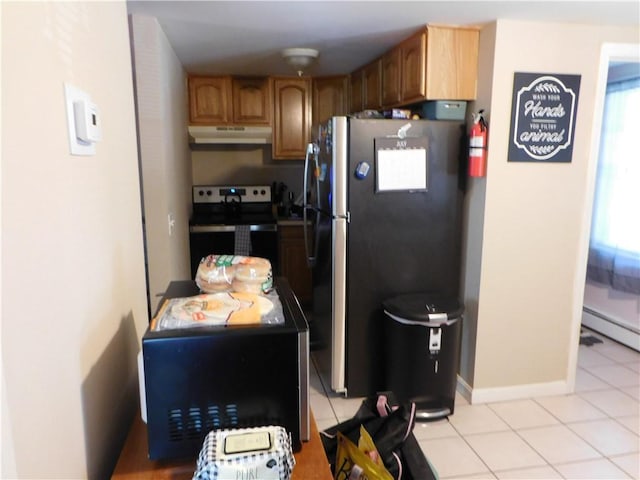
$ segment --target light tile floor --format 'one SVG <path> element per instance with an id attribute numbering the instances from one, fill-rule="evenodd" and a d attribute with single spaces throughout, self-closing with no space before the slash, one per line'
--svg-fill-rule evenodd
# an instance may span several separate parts
<path id="1" fill-rule="evenodd" d="M 457 393 L 455 413 L 447 419 L 416 424 L 414 433 L 425 454 L 442 480 L 465 479 L 640 479 L 640 353 L 595 333 L 584 331 L 604 341 L 590 346 L 580 344 L 575 394 L 532 398 L 523 400 L 475 405 L 471 405 Z M 318 372 L 314 359 L 311 380 L 311 406 L 320 430 L 351 418 L 361 404 L 361 398 L 345 398 L 329 391 Z"/>

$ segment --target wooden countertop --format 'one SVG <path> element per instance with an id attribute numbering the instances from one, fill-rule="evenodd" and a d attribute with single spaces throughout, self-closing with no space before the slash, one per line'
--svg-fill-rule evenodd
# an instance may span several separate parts
<path id="1" fill-rule="evenodd" d="M 162 460 L 156 461 L 148 459 L 148 447 L 146 426 L 141 419 L 140 415 L 136 415 L 113 475 L 111 479 L 122 480 L 166 480 L 191 479 L 196 468 L 196 460 Z M 309 442 L 304 442 L 300 451 L 294 454 L 296 465 L 293 471 L 292 480 L 332 480 L 332 476 L 313 414 L 310 412 L 311 433 Z"/>

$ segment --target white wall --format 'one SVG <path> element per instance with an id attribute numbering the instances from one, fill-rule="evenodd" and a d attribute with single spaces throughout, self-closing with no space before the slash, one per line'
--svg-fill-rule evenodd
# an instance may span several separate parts
<path id="1" fill-rule="evenodd" d="M 130 51 L 126 7 L 123 1 L 103 2 L 2 2 L 2 278 L 2 455 L 2 478 L 108 478 L 137 404 L 136 352 L 147 322 L 139 182 Z M 69 152 L 63 82 L 68 82 L 89 93 L 101 111 L 103 140 L 97 145 L 95 157 L 72 156 Z"/>
<path id="2" fill-rule="evenodd" d="M 144 205 L 150 308 L 151 314 L 155 313 L 160 298 L 170 281 L 190 279 L 188 226 L 191 204 L 191 166 L 188 147 L 186 79 L 184 71 L 165 35 L 155 18 L 136 15 L 130 17 L 136 88 L 136 97 Z M 169 231 L 169 215 L 173 220 L 175 225 L 171 235 Z"/>
<path id="3" fill-rule="evenodd" d="M 573 389 L 586 265 L 586 253 L 595 160 L 591 154 L 592 136 L 600 134 L 593 129 L 600 54 L 602 42 L 638 42 L 639 28 L 534 23 L 499 19 L 495 26 L 495 45 L 493 56 L 493 76 L 480 75 L 480 82 L 491 81 L 489 151 L 484 218 L 480 233 L 476 224 L 466 234 L 468 238 L 482 237 L 481 269 L 465 267 L 476 279 L 466 279 L 467 283 L 479 282 L 477 315 L 465 318 L 476 332 L 475 338 L 465 339 L 476 349 L 473 361 L 467 363 L 461 377 L 473 388 L 472 398 L 474 402 L 524 397 L 533 394 L 569 392 Z M 536 72 L 581 75 L 581 79 L 572 162 L 563 164 L 507 163 L 507 153 L 514 72 Z M 493 41 L 493 35 L 484 35 L 485 40 Z"/>

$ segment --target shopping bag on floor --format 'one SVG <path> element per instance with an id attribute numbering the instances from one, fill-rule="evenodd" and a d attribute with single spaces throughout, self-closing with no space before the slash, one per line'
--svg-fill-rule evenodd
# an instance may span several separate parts
<path id="1" fill-rule="evenodd" d="M 322 442 L 333 471 L 335 472 L 338 441 L 337 434 L 339 432 L 357 445 L 360 437 L 360 427 L 364 426 L 372 439 L 377 449 L 385 467 L 395 480 L 422 480 L 435 479 L 436 477 L 413 435 L 413 430 L 415 423 L 415 404 L 411 402 L 398 405 L 392 392 L 382 392 L 365 399 L 353 418 L 327 429 L 321 433 Z"/>

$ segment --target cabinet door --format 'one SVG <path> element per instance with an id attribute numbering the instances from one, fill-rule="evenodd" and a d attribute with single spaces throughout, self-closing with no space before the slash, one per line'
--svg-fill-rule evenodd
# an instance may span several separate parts
<path id="1" fill-rule="evenodd" d="M 231 80 L 229 76 L 221 77 L 210 77 L 190 76 L 188 81 L 189 87 L 189 118 L 191 124 L 203 124 L 216 125 L 229 123 L 231 119 L 231 105 L 229 100 L 231 95 Z"/>
<path id="2" fill-rule="evenodd" d="M 313 125 L 316 125 L 327 120 L 333 116 L 340 115 L 345 115 L 347 112 L 347 76 L 337 76 L 333 77 L 322 77 L 313 79 L 312 109 Z"/>
<path id="3" fill-rule="evenodd" d="M 349 113 L 361 112 L 363 109 L 363 70 L 357 70 L 350 75 L 350 88 Z"/>
<path id="4" fill-rule="evenodd" d="M 394 48 L 383 56 L 381 60 L 381 86 L 382 106 L 385 108 L 395 106 L 401 101 L 401 48 Z"/>
<path id="5" fill-rule="evenodd" d="M 477 68 L 478 60 L 479 34 L 478 29 L 465 28 L 435 27 L 429 26 L 427 33 L 427 48 L 426 87 L 427 98 L 431 100 L 451 99 L 462 100 L 473 100 L 476 96 Z"/>
<path id="6" fill-rule="evenodd" d="M 270 83 L 269 78 L 263 77 L 234 77 L 232 81 L 233 99 L 233 123 L 240 124 L 269 125 L 271 121 L 272 101 Z"/>
<path id="7" fill-rule="evenodd" d="M 304 246 L 303 226 L 279 226 L 279 243 L 280 275 L 287 278 L 292 289 L 301 303 L 307 303 L 311 301 L 312 297 L 312 280 L 311 269 L 307 266 L 306 259 L 306 254 Z"/>
<path id="8" fill-rule="evenodd" d="M 402 75 L 401 82 L 401 95 L 403 103 L 409 103 L 424 100 L 426 96 L 426 68 L 427 54 L 426 49 L 427 33 L 423 31 L 403 42 L 400 47 Z"/>
<path id="9" fill-rule="evenodd" d="M 274 134 L 272 149 L 273 159 L 301 159 L 305 157 L 306 147 L 309 142 L 311 114 L 311 79 L 298 77 L 282 78 L 273 79 L 274 91 Z"/>
<path id="10" fill-rule="evenodd" d="M 381 62 L 379 59 L 364 67 L 363 72 L 363 89 L 364 109 L 371 109 L 378 110 L 381 106 L 381 87 L 380 82 L 381 74 L 380 70 L 381 66 Z"/>

